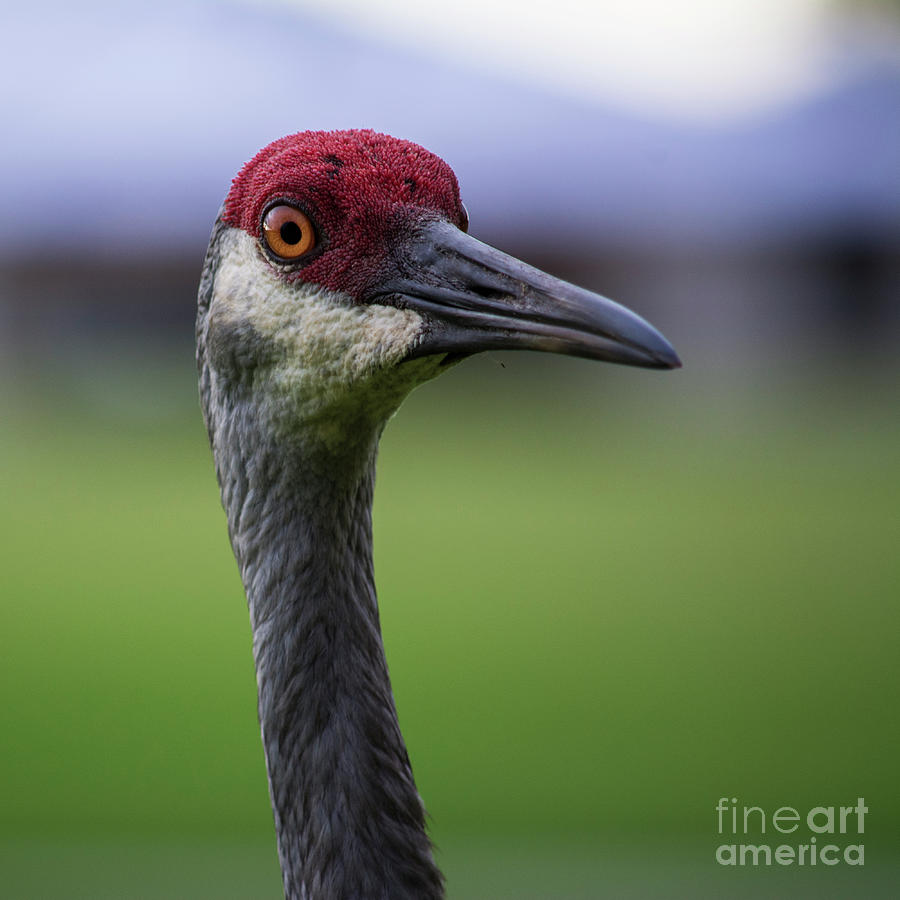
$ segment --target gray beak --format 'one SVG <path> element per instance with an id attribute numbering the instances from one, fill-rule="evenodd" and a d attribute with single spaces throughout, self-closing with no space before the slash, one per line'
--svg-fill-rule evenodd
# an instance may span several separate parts
<path id="1" fill-rule="evenodd" d="M 420 225 L 398 251 L 393 276 L 379 284 L 368 300 L 409 308 L 421 313 L 428 327 L 409 358 L 445 353 L 455 358 L 487 350 L 532 349 L 644 367 L 669 369 L 680 367 L 680 360 L 671 345 L 655 328 L 630 310 L 608 299 L 551 276 L 469 236 L 448 222 L 436 220 Z"/>

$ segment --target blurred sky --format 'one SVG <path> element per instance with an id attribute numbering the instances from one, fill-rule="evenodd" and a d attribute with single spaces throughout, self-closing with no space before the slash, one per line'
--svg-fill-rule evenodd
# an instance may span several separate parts
<path id="1" fill-rule="evenodd" d="M 413 46 L 455 62 L 595 101 L 599 100 L 657 115 L 713 119 L 732 118 L 760 112 L 821 88 L 841 75 L 841 66 L 835 67 L 834 32 L 843 18 L 835 3 L 825 0 L 694 0 L 686 3 L 646 0 L 624 3 L 613 0 L 559 0 L 555 3 L 465 0 L 453 4 L 391 0 L 373 4 L 362 0 L 259 0 L 305 10 L 400 46 Z"/>
<path id="2" fill-rule="evenodd" d="M 0 148 L 0 256 L 39 255 L 48 212 L 75 227 L 53 228 L 53 249 L 98 254 L 203 247 L 212 215 L 239 164 L 277 136 L 308 128 L 369 126 L 418 141 L 448 159 L 460 177 L 475 232 L 491 238 L 534 232 L 533 221 L 543 222 L 543 240 L 564 249 L 574 243 L 743 242 L 830 231 L 847 221 L 879 234 L 900 232 L 900 132 L 895 111 L 900 100 L 900 39 L 889 9 L 836 6 L 823 0 L 601 3 L 401 3 L 205 0 L 123 5 L 104 0 L 17 6 L 8 12 L 0 41 L 0 111 L 9 135 Z"/>

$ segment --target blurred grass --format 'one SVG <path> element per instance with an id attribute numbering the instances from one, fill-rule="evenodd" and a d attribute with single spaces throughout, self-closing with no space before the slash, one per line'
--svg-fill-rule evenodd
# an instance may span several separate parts
<path id="1" fill-rule="evenodd" d="M 438 854 L 447 878 L 449 900 L 596 900 L 602 896 L 624 900 L 714 900 L 753 900 L 760 897 L 789 897 L 795 900 L 888 900 L 895 897 L 900 867 L 880 857 L 868 858 L 865 869 L 836 868 L 757 870 L 726 870 L 713 864 L 707 847 L 679 842 L 631 844 L 604 842 L 601 852 L 593 842 L 542 838 L 538 840 L 454 840 Z M 26 900 L 52 897 L 73 900 L 240 900 L 281 897 L 280 875 L 273 846 L 259 841 L 149 840 L 136 841 L 114 837 L 95 842 L 77 838 L 61 842 L 12 840 L 0 844 L 0 870 L 3 874 L 2 897 Z"/>
<path id="2" fill-rule="evenodd" d="M 636 372 L 637 389 L 606 369 L 596 391 L 479 362 L 415 393 L 389 427 L 382 445 L 375 516 L 377 570 L 385 638 L 402 725 L 455 896 L 549 896 L 536 870 L 555 874 L 556 896 L 594 896 L 598 884 L 617 884 L 616 896 L 769 896 L 765 872 L 724 872 L 714 864 L 716 802 L 721 795 L 767 808 L 853 803 L 864 795 L 870 812 L 866 871 L 795 872 L 791 896 L 890 896 L 879 892 L 896 873 L 899 422 L 879 400 L 802 390 L 767 409 L 701 409 L 707 398 L 665 405 L 685 385 Z M 103 894 L 96 877 L 85 896 L 122 896 L 114 841 L 126 841 L 123 866 L 221 877 L 208 896 L 262 896 L 242 888 L 237 868 L 277 887 L 245 602 L 230 551 L 200 417 L 185 385 L 185 411 L 142 421 L 72 404 L 8 403 L 0 439 L 0 836 L 5 837 L 6 871 L 20 871 L 15 893 L 8 896 L 81 896 L 76 890 L 29 893 L 29 873 L 50 853 L 64 873 L 67 859 L 106 859 L 119 893 Z M 163 878 L 133 896 L 178 896 Z"/>

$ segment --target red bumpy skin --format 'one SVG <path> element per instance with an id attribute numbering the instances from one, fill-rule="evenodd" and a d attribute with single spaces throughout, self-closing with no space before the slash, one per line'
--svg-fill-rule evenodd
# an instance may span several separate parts
<path id="1" fill-rule="evenodd" d="M 460 200 L 457 179 L 446 162 L 415 143 L 366 130 L 304 132 L 279 139 L 264 148 L 242 168 L 234 180 L 225 203 L 224 222 L 259 238 L 263 213 L 278 200 L 297 206 L 312 219 L 317 231 L 317 245 L 307 258 L 282 271 L 288 279 L 315 283 L 360 299 L 366 288 L 376 282 L 391 261 L 391 243 L 419 219 L 440 217 L 465 227 L 466 216 Z"/>

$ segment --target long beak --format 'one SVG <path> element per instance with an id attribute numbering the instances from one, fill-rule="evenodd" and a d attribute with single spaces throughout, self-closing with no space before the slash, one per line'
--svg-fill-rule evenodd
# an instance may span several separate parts
<path id="1" fill-rule="evenodd" d="M 559 353 L 645 367 L 671 369 L 682 365 L 673 348 L 657 330 L 630 310 L 608 299 L 551 276 L 465 234 L 448 222 L 436 220 L 417 227 L 395 259 L 397 275 L 379 284 L 370 300 L 414 309 L 424 317 L 428 326 L 421 340 L 412 351 L 409 358 L 445 353 L 455 357 L 487 350 L 527 349 Z"/>

